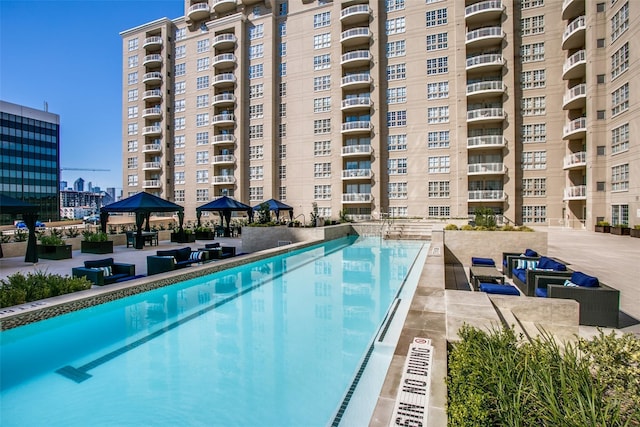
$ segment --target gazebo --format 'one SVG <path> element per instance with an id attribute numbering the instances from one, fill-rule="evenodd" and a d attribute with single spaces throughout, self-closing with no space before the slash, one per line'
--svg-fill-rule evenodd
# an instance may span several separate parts
<path id="1" fill-rule="evenodd" d="M 18 214 L 22 214 L 23 220 L 29 231 L 27 244 L 27 248 L 25 256 L 25 262 L 36 263 L 38 262 L 38 258 L 36 245 L 35 226 L 37 218 L 38 207 L 14 198 L 1 194 L 0 195 L 0 214 L 9 214 L 14 217 Z M 2 256 L 1 247 L 0 245 L 0 257 Z"/>
<path id="2" fill-rule="evenodd" d="M 143 248 L 144 242 L 142 238 L 142 233 L 143 223 L 146 221 L 145 231 L 150 231 L 150 226 L 149 221 L 151 213 L 158 212 L 178 212 L 179 226 L 179 232 L 183 233 L 184 209 L 182 206 L 145 192 L 139 192 L 131 197 L 112 203 L 101 208 L 101 214 L 100 216 L 102 232 L 106 232 L 106 226 L 108 219 L 109 213 L 125 213 L 123 212 L 135 213 L 137 232 L 135 242 L 135 248 L 139 249 Z"/>
<path id="3" fill-rule="evenodd" d="M 201 221 L 201 215 L 202 211 L 215 211 L 219 213 L 226 223 L 223 236 L 228 237 L 231 235 L 230 230 L 230 224 L 231 216 L 233 211 L 246 211 L 251 222 L 253 215 L 253 210 L 250 206 L 236 200 L 227 196 L 222 196 L 206 204 L 196 208 L 197 219 L 199 228 Z"/>
<path id="4" fill-rule="evenodd" d="M 270 211 L 274 211 L 277 219 L 279 219 L 279 215 L 281 211 L 288 211 L 289 213 L 290 220 L 293 221 L 293 207 L 290 206 L 278 200 L 274 199 L 270 199 L 262 203 L 253 207 L 253 211 L 257 211 L 261 209 L 262 204 L 267 203 Z"/>

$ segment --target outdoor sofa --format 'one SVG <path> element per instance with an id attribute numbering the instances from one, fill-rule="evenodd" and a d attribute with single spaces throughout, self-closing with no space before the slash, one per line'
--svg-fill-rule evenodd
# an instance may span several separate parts
<path id="1" fill-rule="evenodd" d="M 72 268 L 72 277 L 85 277 L 94 284 L 100 286 L 116 283 L 132 279 L 136 277 L 135 270 L 135 264 L 115 263 L 113 258 L 108 258 L 97 260 L 88 260 L 84 262 L 84 267 L 78 267 Z"/>
<path id="2" fill-rule="evenodd" d="M 513 282 L 525 296 L 534 296 L 536 287 L 535 284 L 535 277 L 538 275 L 555 276 L 553 275 L 565 276 L 567 272 L 571 272 L 563 262 L 544 256 L 534 259 L 530 259 L 533 257 L 520 257 L 510 258 L 509 262 L 512 267 L 511 271 L 511 275 Z"/>
<path id="3" fill-rule="evenodd" d="M 511 259 L 514 258 L 526 257 L 532 259 L 539 259 L 540 256 L 537 251 L 528 248 L 523 252 L 502 252 L 502 266 L 503 272 L 507 277 L 512 278 L 511 273 L 513 266 L 511 266 Z"/>
<path id="4" fill-rule="evenodd" d="M 198 250 L 205 251 L 209 254 L 209 260 L 219 259 L 223 259 L 235 256 L 236 254 L 236 248 L 232 246 L 228 247 L 226 246 L 222 246 L 217 242 L 215 243 L 205 244 L 205 248 L 198 248 Z"/>
<path id="5" fill-rule="evenodd" d="M 185 248 L 166 250 L 160 250 L 156 251 L 156 255 L 147 256 L 147 274 L 150 275 L 157 274 L 186 267 L 196 263 L 201 263 L 207 261 L 209 258 L 207 252 L 199 250 L 192 250 L 191 247 L 183 247 Z"/>

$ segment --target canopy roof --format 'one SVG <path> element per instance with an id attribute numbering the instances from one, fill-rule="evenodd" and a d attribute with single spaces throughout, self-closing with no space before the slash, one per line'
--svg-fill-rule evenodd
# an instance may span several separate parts
<path id="1" fill-rule="evenodd" d="M 15 214 L 36 213 L 39 209 L 39 207 L 5 195 L 0 193 L 0 213 L 5 214 Z"/>
<path id="2" fill-rule="evenodd" d="M 227 196 L 222 196 L 206 204 L 196 208 L 196 212 L 205 211 L 251 211 L 252 209 L 250 206 L 236 200 Z"/>
<path id="3" fill-rule="evenodd" d="M 290 206 L 282 202 L 275 199 L 270 199 L 266 201 L 253 207 L 254 210 L 258 210 L 260 209 L 262 204 L 266 202 L 269 206 L 269 209 L 273 211 L 279 211 L 284 210 L 293 211 L 293 207 Z"/>
<path id="4" fill-rule="evenodd" d="M 144 192 L 140 192 L 125 199 L 112 203 L 101 208 L 101 212 L 105 212 L 109 213 L 116 212 L 131 212 L 140 213 L 167 212 L 184 211 L 184 207 L 148 193 Z"/>

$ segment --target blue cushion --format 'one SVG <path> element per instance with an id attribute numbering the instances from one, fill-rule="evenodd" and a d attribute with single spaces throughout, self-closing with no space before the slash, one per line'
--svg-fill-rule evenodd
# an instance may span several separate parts
<path id="1" fill-rule="evenodd" d="M 570 281 L 575 284 L 582 287 L 599 287 L 599 282 L 596 277 L 590 276 L 581 272 L 573 272 Z"/>
<path id="2" fill-rule="evenodd" d="M 176 252 L 175 257 L 178 262 L 189 260 L 191 253 L 192 252 L 190 247 L 184 247 L 186 248 L 181 248 L 176 250 Z"/>
<path id="3" fill-rule="evenodd" d="M 526 283 L 526 274 L 527 274 L 525 269 L 515 269 L 515 267 L 512 271 L 512 274 L 520 280 L 521 282 Z"/>
<path id="4" fill-rule="evenodd" d="M 505 285 L 493 283 L 480 283 L 479 287 L 481 291 L 492 294 L 513 295 L 519 295 L 519 291 L 513 286 L 509 285 Z"/>
<path id="5" fill-rule="evenodd" d="M 472 265 L 474 265 L 495 266 L 495 262 L 494 260 L 490 258 L 472 257 Z"/>
<path id="6" fill-rule="evenodd" d="M 551 269 L 554 271 L 566 271 L 566 267 L 564 264 L 543 256 L 540 259 L 537 267 L 540 269 Z"/>
<path id="7" fill-rule="evenodd" d="M 536 288 L 535 293 L 536 296 L 541 297 L 547 297 L 547 288 L 543 287 L 538 287 L 540 288 Z"/>
<path id="8" fill-rule="evenodd" d="M 525 256 L 528 257 L 538 257 L 538 253 L 535 251 L 531 249 L 526 249 L 524 253 Z"/>
<path id="9" fill-rule="evenodd" d="M 113 258 L 105 258 L 107 259 L 96 260 L 92 260 L 84 261 L 85 268 L 95 268 L 112 266 L 114 262 Z"/>

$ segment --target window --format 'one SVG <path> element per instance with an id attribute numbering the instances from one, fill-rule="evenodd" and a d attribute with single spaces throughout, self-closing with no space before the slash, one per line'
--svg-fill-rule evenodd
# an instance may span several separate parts
<path id="1" fill-rule="evenodd" d="M 286 179 L 286 165 L 280 165 L 278 171 L 279 180 L 280 179 Z"/>
<path id="2" fill-rule="evenodd" d="M 283 77 L 287 75 L 287 66 L 286 62 L 279 64 L 279 74 L 282 78 Z"/>
<path id="3" fill-rule="evenodd" d="M 286 187 L 282 186 L 280 187 L 279 188 L 279 200 L 284 201 L 286 201 Z"/>
<path id="4" fill-rule="evenodd" d="M 287 83 L 285 82 L 279 84 L 279 96 L 283 97 L 287 95 Z"/>
<path id="5" fill-rule="evenodd" d="M 128 90 L 128 101 L 130 102 L 134 102 L 138 100 L 138 89 L 130 89 L 132 90 Z"/>
<path id="6" fill-rule="evenodd" d="M 331 176 L 331 163 L 327 162 L 323 163 L 315 163 L 314 166 L 314 178 L 330 178 Z"/>
<path id="7" fill-rule="evenodd" d="M 286 16 L 288 12 L 288 0 L 281 0 L 281 3 L 279 4 L 278 11 L 279 16 Z"/>
<path id="8" fill-rule="evenodd" d="M 402 64 L 387 65 L 387 80 L 389 81 L 398 80 L 402 80 L 406 79 L 406 64 L 402 63 Z"/>
<path id="9" fill-rule="evenodd" d="M 184 135 L 176 135 L 174 138 L 174 148 L 184 148 L 185 146 L 185 140 L 186 140 Z"/>
<path id="10" fill-rule="evenodd" d="M 138 55 L 128 56 L 128 68 L 134 68 L 138 66 Z"/>
<path id="11" fill-rule="evenodd" d="M 604 156 L 606 153 L 606 146 L 603 146 L 600 145 L 596 146 L 596 155 L 599 156 Z"/>
<path id="12" fill-rule="evenodd" d="M 202 113 L 196 115 L 196 125 L 197 127 L 208 126 L 209 122 L 209 113 Z"/>
<path id="13" fill-rule="evenodd" d="M 544 61 L 545 54 L 544 41 L 539 43 L 527 44 L 521 46 L 521 59 L 523 63 L 531 62 Z"/>
<path id="14" fill-rule="evenodd" d="M 546 223 L 546 206 L 522 206 L 522 219 L 523 223 Z"/>
<path id="15" fill-rule="evenodd" d="M 619 205 L 612 205 L 612 213 L 611 217 L 612 219 L 612 224 L 629 224 L 629 206 L 626 204 L 621 204 Z"/>
<path id="16" fill-rule="evenodd" d="M 138 49 L 138 43 L 139 43 L 137 38 L 132 39 L 128 40 L 128 51 L 133 51 Z"/>
<path id="17" fill-rule="evenodd" d="M 546 142 L 546 123 L 538 123 L 536 124 L 527 124 L 522 126 L 521 133 L 522 139 L 522 143 L 542 143 Z"/>
<path id="18" fill-rule="evenodd" d="M 286 144 L 280 144 L 278 148 L 278 154 L 280 159 L 286 159 Z"/>
<path id="19" fill-rule="evenodd" d="M 405 40 L 395 41 L 387 42 L 386 47 L 386 57 L 389 58 L 403 56 L 406 54 L 406 44 Z"/>
<path id="20" fill-rule="evenodd" d="M 209 189 L 196 189 L 196 201 L 199 202 L 205 202 L 209 201 Z"/>
<path id="21" fill-rule="evenodd" d="M 521 81 L 522 89 L 526 89 L 539 88 L 545 87 L 546 80 L 545 73 L 545 69 L 537 70 L 527 71 L 521 72 Z"/>
<path id="22" fill-rule="evenodd" d="M 387 88 L 387 103 L 390 104 L 401 103 L 405 103 L 406 101 L 407 92 L 406 87 L 402 87 L 398 88 Z"/>
<path id="23" fill-rule="evenodd" d="M 396 18 L 391 18 L 386 20 L 386 34 L 389 35 L 403 33 L 405 32 L 405 17 L 400 17 Z"/>
<path id="24" fill-rule="evenodd" d="M 129 119 L 138 117 L 138 106 L 130 106 L 132 107 L 128 107 L 128 117 Z"/>
<path id="25" fill-rule="evenodd" d="M 181 59 L 186 57 L 186 45 L 175 46 L 175 59 Z"/>
<path id="26" fill-rule="evenodd" d="M 249 147 L 249 159 L 252 160 L 259 160 L 263 159 L 263 155 L 264 151 L 263 145 L 255 145 Z"/>
<path id="27" fill-rule="evenodd" d="M 185 154 L 183 153 L 178 153 L 174 154 L 174 166 L 181 167 L 183 167 L 185 164 Z"/>
<path id="28" fill-rule="evenodd" d="M 128 186 L 137 186 L 138 184 L 138 176 L 136 175 L 128 175 L 127 180 Z"/>
<path id="29" fill-rule="evenodd" d="M 175 34 L 175 41 L 179 41 L 184 39 L 185 37 L 186 39 L 186 28 L 179 28 L 181 29 L 176 29 Z"/>
<path id="30" fill-rule="evenodd" d="M 544 32 L 544 15 L 535 16 L 521 19 L 521 35 L 524 36 L 542 33 Z"/>
<path id="31" fill-rule="evenodd" d="M 388 151 L 403 151 L 407 149 L 407 134 L 400 134 L 398 135 L 388 135 L 387 139 L 387 143 Z"/>
<path id="32" fill-rule="evenodd" d="M 331 155 L 331 141 L 325 140 L 327 141 L 315 141 L 314 144 L 314 156 L 327 156 Z"/>
<path id="33" fill-rule="evenodd" d="M 612 155 L 629 149 L 629 124 L 627 123 L 623 125 L 616 128 L 611 131 L 611 139 Z"/>
<path id="34" fill-rule="evenodd" d="M 318 216 L 322 218 L 330 218 L 332 214 L 331 212 L 332 212 L 330 207 L 318 207 Z"/>
<path id="35" fill-rule="evenodd" d="M 612 108 L 611 112 L 612 116 L 614 116 L 622 112 L 627 110 L 629 107 L 629 83 L 626 83 L 618 89 L 612 93 Z"/>
<path id="36" fill-rule="evenodd" d="M 249 138 L 252 139 L 263 138 L 263 126 L 264 125 L 261 124 L 257 125 L 250 125 L 249 128 Z"/>
<path id="37" fill-rule="evenodd" d="M 629 164 L 624 164 L 612 167 L 612 177 L 611 181 L 612 185 L 611 191 L 623 191 L 629 189 Z"/>
<path id="38" fill-rule="evenodd" d="M 432 156 L 428 157 L 428 173 L 450 173 L 450 159 L 448 155 L 446 156 Z"/>
<path id="39" fill-rule="evenodd" d="M 523 178 L 522 181 L 522 197 L 542 197 L 546 196 L 546 178 Z"/>
<path id="40" fill-rule="evenodd" d="M 196 145 L 208 145 L 209 141 L 209 132 L 200 132 L 196 133 Z"/>
<path id="41" fill-rule="evenodd" d="M 329 185 L 315 185 L 314 188 L 314 199 L 317 200 L 327 200 L 331 199 L 331 186 Z"/>
<path id="42" fill-rule="evenodd" d="M 604 38 L 599 38 L 597 39 L 596 40 L 596 47 L 599 48 L 604 48 L 606 43 Z"/>
<path id="43" fill-rule="evenodd" d="M 322 98 L 315 98 L 314 101 L 314 113 L 323 112 L 327 112 L 331 110 L 331 98 L 329 97 L 324 97 Z"/>
<path id="44" fill-rule="evenodd" d="M 535 170 L 546 169 L 546 151 L 526 151 L 522 153 L 522 169 L 527 170 Z"/>
<path id="45" fill-rule="evenodd" d="M 429 206 L 428 209 L 428 216 L 431 217 L 443 217 L 447 218 L 450 217 L 450 207 L 448 206 Z"/>
<path id="46" fill-rule="evenodd" d="M 597 110 L 596 113 L 596 119 L 599 120 L 604 120 L 605 118 L 605 110 Z"/>
<path id="47" fill-rule="evenodd" d="M 182 112 L 186 110 L 185 103 L 186 103 L 185 99 L 178 99 L 174 101 L 174 111 L 177 112 Z"/>
<path id="48" fill-rule="evenodd" d="M 628 29 L 629 25 L 629 6 L 628 2 L 621 7 L 619 11 L 615 13 L 611 20 L 611 39 L 613 43 L 616 40 Z"/>
<path id="49" fill-rule="evenodd" d="M 331 129 L 331 120 L 329 119 L 322 119 L 318 120 L 314 120 L 314 134 L 319 134 L 330 133 Z"/>
<path id="50" fill-rule="evenodd" d="M 399 158 L 397 159 L 388 159 L 388 175 L 407 175 L 407 158 Z"/>
<path id="51" fill-rule="evenodd" d="M 175 122 L 174 129 L 177 130 L 181 130 L 185 129 L 186 125 L 186 121 L 185 117 L 176 117 L 174 121 Z"/>
<path id="52" fill-rule="evenodd" d="M 287 131 L 287 127 L 286 123 L 283 123 L 278 125 L 278 136 L 282 138 L 285 137 L 286 137 Z"/>
<path id="53" fill-rule="evenodd" d="M 402 127 L 406 126 L 407 121 L 407 117 L 406 110 L 401 111 L 393 111 L 387 112 L 387 127 Z"/>
<path id="54" fill-rule="evenodd" d="M 314 56 L 314 70 L 320 70 L 330 68 L 330 54 L 322 54 L 324 55 L 320 55 Z"/>
<path id="55" fill-rule="evenodd" d="M 450 131 L 446 130 L 447 131 L 438 131 L 428 132 L 427 139 L 429 149 L 445 148 L 449 148 L 450 144 Z"/>
<path id="56" fill-rule="evenodd" d="M 174 68 L 174 73 L 176 77 L 185 75 L 186 73 L 186 64 L 184 63 L 179 63 L 181 64 L 176 64 Z"/>
<path id="57" fill-rule="evenodd" d="M 446 198 L 450 197 L 450 185 L 449 181 L 428 181 L 428 198 Z"/>
<path id="58" fill-rule="evenodd" d="M 611 79 L 614 80 L 621 74 L 629 68 L 629 43 L 627 42 L 618 50 L 612 55 L 611 60 Z"/>
<path id="59" fill-rule="evenodd" d="M 263 187 L 249 187 L 249 197 L 250 201 L 262 201 L 263 199 Z"/>
<path id="60" fill-rule="evenodd" d="M 209 69 L 209 58 L 207 57 L 203 58 L 201 58 L 197 59 L 197 71 L 205 71 Z"/>
<path id="61" fill-rule="evenodd" d="M 431 124 L 438 123 L 445 123 L 449 122 L 449 106 L 440 106 L 438 107 L 429 107 L 427 110 L 427 123 Z"/>
<path id="62" fill-rule="evenodd" d="M 606 190 L 606 182 L 602 181 L 597 181 L 596 184 L 596 191 L 601 192 L 607 191 Z"/>
<path id="63" fill-rule="evenodd" d="M 249 108 L 249 117 L 250 119 L 254 119 L 263 118 L 264 115 L 263 110 L 263 104 L 258 104 L 254 105 L 250 105 Z"/>
<path id="64" fill-rule="evenodd" d="M 437 58 L 427 59 L 427 75 L 442 74 L 448 72 L 448 57 L 441 57 Z"/>
<path id="65" fill-rule="evenodd" d="M 256 64 L 254 65 L 250 65 L 249 68 L 249 79 L 262 78 L 263 76 L 263 64 Z"/>
<path id="66" fill-rule="evenodd" d="M 279 33 L 281 37 L 287 35 L 287 27 L 286 22 L 283 22 L 278 24 L 279 29 Z"/>
<path id="67" fill-rule="evenodd" d="M 130 123 L 132 124 L 128 124 L 128 135 L 134 135 L 138 134 L 138 124 L 136 123 Z"/>
<path id="68" fill-rule="evenodd" d="M 198 95 L 196 98 L 196 107 L 199 108 L 207 108 L 209 103 L 209 97 L 208 93 L 203 95 Z"/>
<path id="69" fill-rule="evenodd" d="M 330 12 L 322 12 L 324 13 L 319 13 L 314 15 L 314 22 L 313 26 L 314 28 L 318 28 L 325 27 L 330 25 Z"/>
<path id="70" fill-rule="evenodd" d="M 279 45 L 279 53 L 280 57 L 283 57 L 287 55 L 287 43 L 285 42 L 281 42 Z"/>
<path id="71" fill-rule="evenodd" d="M 253 40 L 264 37 L 264 24 L 256 24 L 258 25 L 249 26 L 249 40 Z"/>
<path id="72" fill-rule="evenodd" d="M 287 110 L 286 107 L 286 103 L 280 103 L 279 106 L 279 117 L 283 118 L 286 117 Z"/>
<path id="73" fill-rule="evenodd" d="M 604 12 L 606 7 L 604 2 L 601 2 L 596 4 L 596 11 L 599 13 Z"/>
<path id="74" fill-rule="evenodd" d="M 136 84 L 138 83 L 138 72 L 131 72 L 133 73 L 129 73 L 128 76 L 127 80 L 129 85 Z"/>
<path id="75" fill-rule="evenodd" d="M 388 199 L 407 199 L 408 197 L 407 182 L 390 182 L 388 185 Z"/>
<path id="76" fill-rule="evenodd" d="M 176 82 L 174 86 L 174 91 L 175 95 L 184 94 L 186 91 L 186 82 L 184 81 L 179 81 L 181 82 Z"/>
<path id="77" fill-rule="evenodd" d="M 447 11 L 446 7 L 441 9 L 438 9 L 426 12 L 426 27 L 430 27 L 443 25 L 447 24 Z"/>
<path id="78" fill-rule="evenodd" d="M 539 97 L 523 98 L 521 102 L 521 108 L 523 116 L 527 116 L 542 115 L 546 114 L 546 98 L 543 96 Z"/>
<path id="79" fill-rule="evenodd" d="M 597 84 L 604 84 L 605 82 L 605 75 L 603 74 L 597 74 Z"/>
<path id="80" fill-rule="evenodd" d="M 263 166 L 250 166 L 249 169 L 249 179 L 252 180 L 262 180 L 264 177 Z"/>
<path id="81" fill-rule="evenodd" d="M 197 170 L 196 173 L 196 183 L 208 183 L 209 170 Z"/>
<path id="82" fill-rule="evenodd" d="M 256 44 L 258 45 L 253 45 L 249 46 L 249 59 L 253 59 L 260 58 L 264 56 L 264 45 L 262 44 Z"/>
<path id="83" fill-rule="evenodd" d="M 313 87 L 314 91 L 319 91 L 330 90 L 330 75 L 324 75 L 326 76 L 314 77 L 313 83 Z"/>
<path id="84" fill-rule="evenodd" d="M 254 6 L 253 10 L 252 11 L 253 15 L 257 17 L 261 15 L 261 11 L 260 6 Z"/>
<path id="85" fill-rule="evenodd" d="M 426 50 L 429 51 L 447 49 L 448 45 L 448 35 L 445 31 L 445 33 L 441 33 L 429 35 L 426 36 Z"/>
<path id="86" fill-rule="evenodd" d="M 185 190 L 181 189 L 183 190 L 174 190 L 174 201 L 177 202 L 184 202 L 185 200 Z"/>
<path id="87" fill-rule="evenodd" d="M 386 10 L 387 12 L 391 12 L 399 10 L 403 10 L 405 7 L 405 0 L 385 0 L 385 4 Z"/>
<path id="88" fill-rule="evenodd" d="M 138 158 L 136 157 L 130 157 L 128 158 L 127 159 L 127 169 L 137 169 L 138 165 Z"/>
<path id="89" fill-rule="evenodd" d="M 136 152 L 138 149 L 138 144 L 137 140 L 129 140 L 127 143 L 127 151 L 130 152 Z"/>
<path id="90" fill-rule="evenodd" d="M 330 33 L 322 33 L 324 34 L 315 35 L 314 38 L 314 49 L 328 48 L 331 44 L 331 37 Z"/>
<path id="91" fill-rule="evenodd" d="M 262 98 L 264 94 L 264 86 L 261 82 L 260 84 L 250 85 L 249 88 L 249 98 L 251 99 Z"/>
<path id="92" fill-rule="evenodd" d="M 197 47 L 197 53 L 204 53 L 209 51 L 210 42 L 209 39 L 205 39 L 203 40 L 199 40 L 198 39 L 196 49 Z"/>
<path id="93" fill-rule="evenodd" d="M 443 82 L 427 83 L 427 99 L 434 99 L 449 98 L 449 81 Z"/>
<path id="94" fill-rule="evenodd" d="M 408 208 L 405 206 L 389 206 L 389 210 L 388 210 L 390 217 L 395 218 L 407 217 L 408 213 Z"/>
<path id="95" fill-rule="evenodd" d="M 544 6 L 544 0 L 521 0 L 521 8 L 523 9 L 527 9 Z"/>

